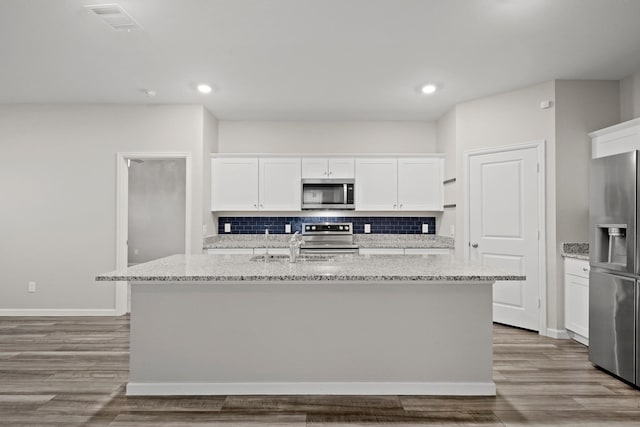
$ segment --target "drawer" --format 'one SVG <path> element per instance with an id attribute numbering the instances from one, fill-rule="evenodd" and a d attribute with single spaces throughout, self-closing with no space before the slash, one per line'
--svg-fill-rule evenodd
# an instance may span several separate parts
<path id="1" fill-rule="evenodd" d="M 248 254 L 253 255 L 253 248 L 210 248 L 212 249 L 207 249 L 206 253 L 209 254 L 227 255 L 240 254 Z"/>
<path id="2" fill-rule="evenodd" d="M 451 255 L 451 250 L 447 248 L 405 248 L 405 254 L 408 255 Z"/>
<path id="3" fill-rule="evenodd" d="M 404 255 L 404 248 L 359 248 L 359 255 Z"/>
<path id="4" fill-rule="evenodd" d="M 570 258 L 565 258 L 564 262 L 565 270 L 565 274 L 569 274 L 589 279 L 589 272 L 590 268 L 588 260 L 582 260 Z"/>

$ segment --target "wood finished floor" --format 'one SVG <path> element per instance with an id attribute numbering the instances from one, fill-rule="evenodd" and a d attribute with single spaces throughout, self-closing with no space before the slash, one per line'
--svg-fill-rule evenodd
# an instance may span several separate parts
<path id="1" fill-rule="evenodd" d="M 153 398 L 124 396 L 124 388 L 128 375 L 129 317 L 107 318 L 22 318 L 0 317 L 0 426 L 161 426 L 348 426 L 384 425 L 393 426 L 586 426 L 640 426 L 640 392 L 593 367 L 588 361 L 586 348 L 572 341 L 543 338 L 534 333 L 498 325 L 494 326 L 494 375 L 498 392 L 497 397 L 473 397 L 463 398 L 412 396 L 242 396 Z"/>

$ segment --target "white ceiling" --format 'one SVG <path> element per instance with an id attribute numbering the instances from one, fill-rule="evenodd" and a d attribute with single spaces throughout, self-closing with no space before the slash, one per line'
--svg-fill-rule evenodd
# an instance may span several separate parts
<path id="1" fill-rule="evenodd" d="M 460 102 L 553 79 L 619 79 L 640 70 L 640 0 L 119 0 L 119 4 L 143 26 L 145 31 L 126 33 L 111 29 L 83 6 L 101 2 L 93 0 L 1 0 L 0 5 L 0 103 L 202 103 L 218 118 L 230 120 L 434 120 Z M 418 94 L 418 86 L 428 82 L 435 82 L 441 89 L 431 97 Z M 205 97 L 193 89 L 198 82 L 210 82 L 218 91 Z M 155 89 L 157 97 L 150 99 L 140 90 Z"/>

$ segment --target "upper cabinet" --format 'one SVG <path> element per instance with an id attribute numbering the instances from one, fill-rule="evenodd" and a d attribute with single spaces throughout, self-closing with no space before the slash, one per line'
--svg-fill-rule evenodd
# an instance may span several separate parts
<path id="1" fill-rule="evenodd" d="M 337 178 L 354 178 L 355 174 L 354 167 L 355 162 L 354 158 L 332 158 L 310 157 L 302 158 L 302 178 L 314 178 L 318 179 Z"/>
<path id="2" fill-rule="evenodd" d="M 440 158 L 398 158 L 398 208 L 401 210 L 443 210 L 444 199 L 443 182 L 444 178 L 443 167 L 443 160 Z"/>
<path id="3" fill-rule="evenodd" d="M 356 210 L 361 211 L 388 211 L 397 209 L 397 169 L 398 163 L 396 158 L 364 158 L 356 160 L 355 189 L 355 202 Z"/>
<path id="4" fill-rule="evenodd" d="M 407 211 L 428 210 L 443 210 L 443 159 L 436 157 L 413 157 L 409 158 L 382 158 L 356 159 L 356 189 L 355 202 L 357 210 L 370 211 L 378 211 L 401 210 Z"/>
<path id="5" fill-rule="evenodd" d="M 259 165 L 258 158 L 214 158 L 211 160 L 212 168 L 212 188 L 211 207 L 212 211 L 236 211 L 259 210 L 259 191 L 258 182 L 259 178 L 258 171 Z"/>
<path id="6" fill-rule="evenodd" d="M 640 150 L 640 118 L 638 118 L 599 130 L 589 133 L 589 135 L 592 139 L 592 157 L 596 158 L 613 155 L 636 150 Z"/>
<path id="7" fill-rule="evenodd" d="M 266 210 L 299 211 L 301 207 L 301 189 L 300 158 L 279 158 L 223 157 L 212 159 L 212 211 L 247 211 Z"/>
<path id="8" fill-rule="evenodd" d="M 299 211 L 301 208 L 301 163 L 299 158 L 259 158 L 259 208 L 262 210 Z"/>
<path id="9" fill-rule="evenodd" d="M 388 157 L 325 158 L 319 157 L 307 157 L 303 158 L 291 156 L 274 157 L 228 156 L 212 157 L 212 211 L 301 211 L 301 178 L 329 179 L 334 178 L 355 179 L 355 206 L 358 211 L 436 211 L 443 209 L 443 193 L 444 159 L 438 156 Z"/>

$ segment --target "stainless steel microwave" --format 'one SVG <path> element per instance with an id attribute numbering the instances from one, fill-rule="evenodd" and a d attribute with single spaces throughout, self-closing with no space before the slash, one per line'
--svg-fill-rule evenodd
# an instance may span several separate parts
<path id="1" fill-rule="evenodd" d="M 340 209 L 351 210 L 355 209 L 354 198 L 354 189 L 355 183 L 354 179 L 302 179 L 302 210 L 317 209 Z"/>

